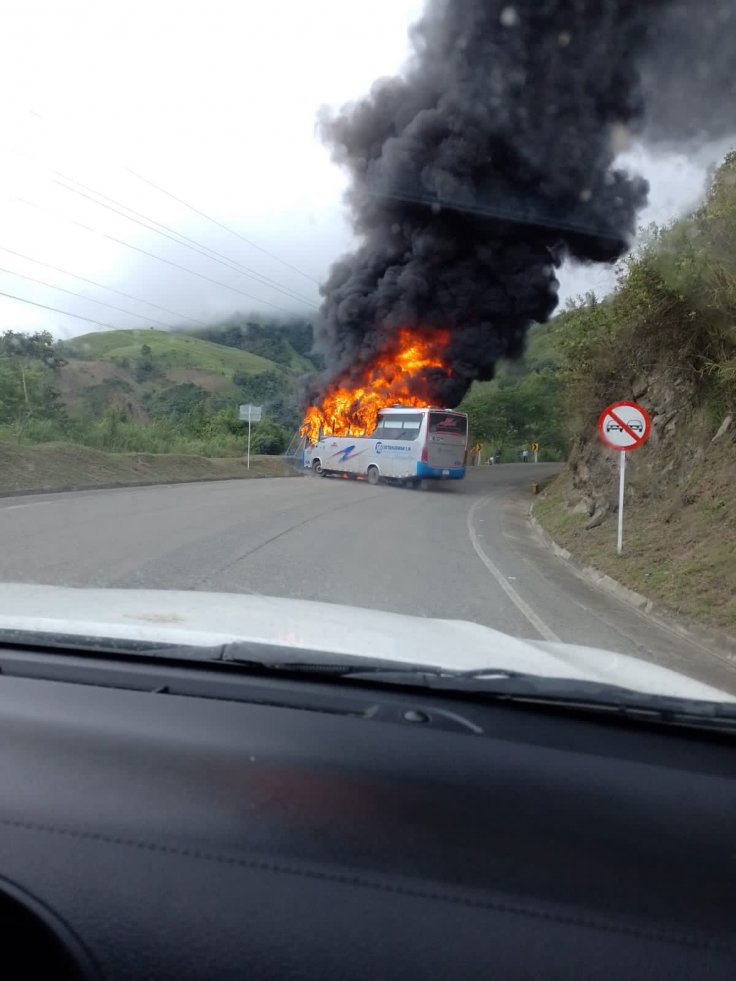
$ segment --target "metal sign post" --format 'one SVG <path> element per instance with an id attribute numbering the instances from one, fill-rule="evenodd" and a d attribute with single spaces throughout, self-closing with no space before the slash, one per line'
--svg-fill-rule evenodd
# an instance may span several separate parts
<path id="1" fill-rule="evenodd" d="M 239 406 L 239 417 L 241 421 L 248 421 L 247 452 L 247 469 L 250 468 L 251 423 L 261 421 L 262 415 L 262 407 L 249 404 Z"/>
<path id="2" fill-rule="evenodd" d="M 626 451 L 622 451 L 619 457 L 619 492 L 618 515 L 617 546 L 617 552 L 620 556 L 622 552 L 623 536 L 623 514 L 624 500 L 625 480 L 626 458 Z"/>
<path id="3" fill-rule="evenodd" d="M 650 433 L 651 423 L 649 415 L 643 407 L 634 402 L 623 401 L 611 404 L 600 415 L 597 426 L 600 439 L 608 447 L 620 452 L 619 463 L 619 492 L 617 542 L 617 554 L 622 554 L 623 538 L 623 514 L 625 487 L 626 455 L 628 451 L 636 449 L 643 445 Z"/>

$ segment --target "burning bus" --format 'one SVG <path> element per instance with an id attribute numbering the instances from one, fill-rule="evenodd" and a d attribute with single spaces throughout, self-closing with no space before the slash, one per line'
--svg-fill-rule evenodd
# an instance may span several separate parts
<path id="1" fill-rule="evenodd" d="M 433 393 L 452 374 L 445 355 L 450 333 L 446 330 L 401 328 L 384 336 L 382 344 L 372 356 L 356 363 L 322 390 L 319 399 L 307 408 L 301 432 L 306 441 L 303 463 L 317 474 L 363 477 L 373 484 L 381 480 L 417 486 L 425 479 L 459 479 L 464 478 L 468 423 L 465 413 L 436 407 Z"/>
<path id="2" fill-rule="evenodd" d="M 429 407 L 423 408 L 396 405 L 378 411 L 375 429 L 369 434 L 358 436 L 337 436 L 320 434 L 316 443 L 309 443 L 304 455 L 304 465 L 319 475 L 350 475 L 367 479 L 369 483 L 376 484 L 382 480 L 417 487 L 425 479 L 462 479 L 465 475 L 465 462 L 467 442 L 467 414 Z"/>

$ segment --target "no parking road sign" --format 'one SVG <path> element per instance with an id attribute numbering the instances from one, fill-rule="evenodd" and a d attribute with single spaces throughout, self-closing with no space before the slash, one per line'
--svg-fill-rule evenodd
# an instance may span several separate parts
<path id="1" fill-rule="evenodd" d="M 622 551 L 623 513 L 625 479 L 626 451 L 641 447 L 650 434 L 651 424 L 650 418 L 646 410 L 635 402 L 621 401 L 610 404 L 600 415 L 597 426 L 600 438 L 609 448 L 620 451 L 617 551 L 620 555 Z"/>
<path id="2" fill-rule="evenodd" d="M 623 451 L 635 449 L 641 446 L 649 436 L 651 425 L 650 418 L 646 410 L 635 402 L 621 401 L 609 405 L 601 414 L 598 421 L 598 429 L 601 440 L 612 449 Z"/>

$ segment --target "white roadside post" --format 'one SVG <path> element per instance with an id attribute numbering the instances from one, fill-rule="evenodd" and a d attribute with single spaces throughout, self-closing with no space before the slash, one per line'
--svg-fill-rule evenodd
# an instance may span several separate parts
<path id="1" fill-rule="evenodd" d="M 618 516 L 617 545 L 617 552 L 620 556 L 622 552 L 623 536 L 623 514 L 624 500 L 625 480 L 626 458 L 626 451 L 622 451 L 619 457 L 619 493 Z"/>
<path id="2" fill-rule="evenodd" d="M 252 406 L 248 405 L 248 429 L 247 452 L 247 470 L 250 466 L 250 448 L 251 438 Z"/>
<path id="3" fill-rule="evenodd" d="M 600 439 L 609 448 L 619 451 L 619 487 L 617 545 L 617 553 L 622 555 L 623 541 L 623 511 L 624 507 L 626 462 L 627 452 L 639 448 L 649 436 L 651 425 L 650 418 L 646 410 L 635 402 L 621 401 L 609 405 L 600 415 L 597 426 Z"/>
<path id="4" fill-rule="evenodd" d="M 251 423 L 261 421 L 262 415 L 262 407 L 249 404 L 245 404 L 239 406 L 239 417 L 241 421 L 247 421 L 248 425 L 247 450 L 247 470 L 250 466 L 251 425 Z"/>

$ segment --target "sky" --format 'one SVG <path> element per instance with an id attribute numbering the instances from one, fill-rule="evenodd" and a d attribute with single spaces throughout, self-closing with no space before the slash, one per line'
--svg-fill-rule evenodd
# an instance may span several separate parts
<path id="1" fill-rule="evenodd" d="M 59 338 L 108 327 L 199 325 L 236 312 L 282 315 L 293 311 L 313 316 L 319 303 L 318 285 L 335 259 L 353 244 L 342 201 L 346 180 L 314 133 L 320 106 L 339 106 L 364 94 L 378 77 L 397 73 L 408 53 L 407 28 L 421 14 L 422 0 L 373 0 L 369 5 L 336 0 L 274 0 L 256 4 L 231 0 L 92 0 L 5 0 L 0 7 L 0 82 L 4 96 L 0 110 L 0 292 L 41 306 L 0 295 L 0 330 L 49 330 Z M 650 203 L 639 222 L 664 221 L 693 206 L 702 194 L 707 170 L 728 148 L 724 145 L 653 157 L 635 146 L 625 161 L 651 181 Z M 560 273 L 562 300 L 592 289 L 600 293 L 612 288 L 611 269 L 566 267 Z"/>

